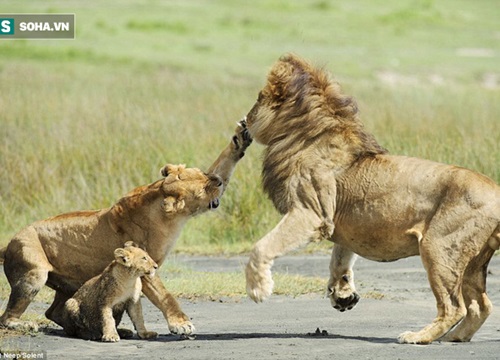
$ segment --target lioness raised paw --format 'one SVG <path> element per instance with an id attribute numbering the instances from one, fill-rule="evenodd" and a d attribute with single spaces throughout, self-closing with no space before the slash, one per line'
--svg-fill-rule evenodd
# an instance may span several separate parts
<path id="1" fill-rule="evenodd" d="M 247 128 L 246 117 L 238 122 L 238 125 L 235 131 L 235 134 L 232 139 L 234 147 L 234 151 L 235 151 L 238 159 L 244 157 L 245 151 L 252 142 L 253 140 Z"/>

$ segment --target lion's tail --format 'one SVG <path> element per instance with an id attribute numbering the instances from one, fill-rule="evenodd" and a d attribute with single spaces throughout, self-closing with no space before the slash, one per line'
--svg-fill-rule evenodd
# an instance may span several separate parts
<path id="1" fill-rule="evenodd" d="M 3 247 L 5 248 L 0 249 L 0 264 L 1 266 L 4 262 L 5 254 L 6 253 L 7 247 Z"/>

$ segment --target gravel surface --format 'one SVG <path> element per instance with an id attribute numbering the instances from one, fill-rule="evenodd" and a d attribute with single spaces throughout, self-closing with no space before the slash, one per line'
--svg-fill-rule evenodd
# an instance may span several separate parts
<path id="1" fill-rule="evenodd" d="M 379 263 L 359 259 L 355 267 L 358 290 L 363 297 L 353 310 L 340 313 L 331 307 L 328 299 L 319 295 L 307 295 L 294 298 L 283 296 L 273 296 L 266 302 L 257 305 L 248 299 L 222 299 L 218 301 L 181 301 L 183 310 L 191 316 L 197 329 L 196 340 L 183 340 L 178 335 L 169 335 L 163 315 L 146 299 L 142 299 L 147 329 L 160 333 L 159 339 L 149 341 L 136 339 L 122 340 L 118 343 L 102 343 L 69 338 L 55 325 L 34 336 L 23 336 L 0 339 L 1 350 L 15 349 L 23 351 L 44 351 L 46 359 L 192 359 L 343 359 L 500 359 L 500 256 L 495 256 L 491 262 L 488 280 L 489 295 L 495 307 L 493 313 L 470 343 L 444 343 L 436 342 L 428 346 L 398 344 L 396 340 L 399 334 L 407 330 L 418 330 L 431 321 L 436 313 L 435 302 L 418 256 L 391 263 Z M 329 256 L 323 255 L 301 255 L 284 257 L 276 261 L 274 271 L 295 274 L 328 277 Z M 206 271 L 227 271 L 242 270 L 246 261 L 246 257 L 194 257 L 178 256 L 172 259 L 185 267 Z M 32 304 L 32 310 L 43 312 L 48 305 Z M 122 327 L 132 328 L 130 321 L 126 318 Z M 381 299 L 371 298 L 374 293 L 381 295 Z"/>

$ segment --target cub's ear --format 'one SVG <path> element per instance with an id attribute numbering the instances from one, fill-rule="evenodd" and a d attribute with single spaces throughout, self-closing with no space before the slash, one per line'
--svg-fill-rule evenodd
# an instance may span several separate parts
<path id="1" fill-rule="evenodd" d="M 139 245 L 132 241 L 128 241 L 124 244 L 124 248 L 135 247 L 139 248 Z"/>
<path id="2" fill-rule="evenodd" d="M 169 196 L 164 199 L 163 204 L 164 209 L 167 214 L 169 214 L 177 212 L 181 210 L 185 207 L 185 203 L 183 199 L 179 198 L 176 198 L 172 196 Z"/>
<path id="3" fill-rule="evenodd" d="M 129 265 L 130 267 L 130 259 L 129 252 L 126 250 L 122 248 L 118 248 L 114 251 L 115 259 L 115 260 L 119 263 L 128 267 Z"/>

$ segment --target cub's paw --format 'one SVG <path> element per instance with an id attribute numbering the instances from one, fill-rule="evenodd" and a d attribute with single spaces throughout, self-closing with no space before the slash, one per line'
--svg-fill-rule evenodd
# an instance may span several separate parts
<path id="1" fill-rule="evenodd" d="M 274 284 L 269 266 L 257 266 L 250 261 L 247 265 L 245 273 L 246 273 L 246 290 L 248 295 L 251 299 L 257 303 L 261 302 L 268 298 L 272 293 L 273 288 Z"/>
<path id="2" fill-rule="evenodd" d="M 116 342 L 120 341 L 120 338 L 118 334 L 116 333 L 112 333 L 110 334 L 104 334 L 101 339 L 104 342 Z"/>
<path id="3" fill-rule="evenodd" d="M 232 139 L 235 152 L 238 158 L 242 158 L 245 154 L 245 150 L 249 147 L 253 140 L 248 130 L 246 122 L 246 117 L 238 122 L 238 125 L 235 131 L 235 134 Z"/>
<path id="4" fill-rule="evenodd" d="M 153 339 L 157 338 L 158 334 L 157 332 L 151 331 L 145 331 L 141 332 L 138 332 L 138 335 L 140 339 L 146 339 L 144 340 Z"/>

